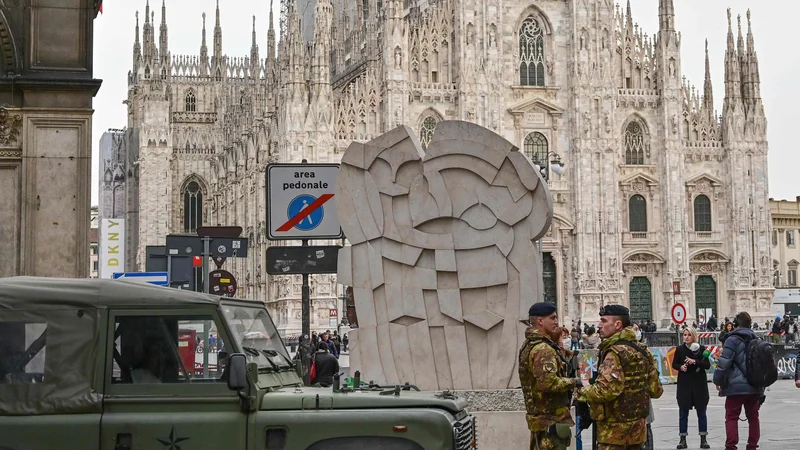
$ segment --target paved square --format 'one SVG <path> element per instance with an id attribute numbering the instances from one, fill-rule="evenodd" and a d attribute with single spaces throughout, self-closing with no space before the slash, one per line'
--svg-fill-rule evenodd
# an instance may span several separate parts
<path id="1" fill-rule="evenodd" d="M 766 392 L 767 400 L 762 406 L 760 412 L 761 436 L 759 450 L 800 450 L 800 389 L 795 387 L 793 380 L 779 380 Z M 652 424 L 655 441 L 655 450 L 675 449 L 678 441 L 678 410 L 676 398 L 677 385 L 665 385 L 662 397 L 654 402 L 656 421 Z M 724 416 L 724 398 L 718 396 L 714 385 L 709 383 L 711 398 L 708 408 L 708 439 L 712 450 L 724 450 L 725 433 Z M 699 449 L 699 437 L 695 412 L 691 410 L 689 418 L 688 439 L 689 449 Z M 748 430 L 746 421 L 740 421 L 739 432 L 740 437 L 739 450 L 745 450 Z M 591 450 L 591 444 L 584 440 L 583 450 Z M 740 420 L 744 419 L 743 411 Z"/>

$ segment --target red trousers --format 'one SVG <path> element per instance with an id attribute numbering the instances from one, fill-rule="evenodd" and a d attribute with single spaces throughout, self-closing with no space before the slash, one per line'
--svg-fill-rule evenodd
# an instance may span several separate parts
<path id="1" fill-rule="evenodd" d="M 737 445 L 739 441 L 739 417 L 743 406 L 749 427 L 749 434 L 746 449 L 751 450 L 757 449 L 760 436 L 759 410 L 760 406 L 759 399 L 760 396 L 755 394 L 749 394 L 747 395 L 740 395 L 728 396 L 726 399 L 725 408 L 726 412 L 725 416 L 726 438 L 725 450 L 737 450 Z"/>

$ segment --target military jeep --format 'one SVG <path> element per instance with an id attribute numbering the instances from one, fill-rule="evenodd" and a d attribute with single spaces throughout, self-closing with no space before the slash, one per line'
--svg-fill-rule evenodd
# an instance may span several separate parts
<path id="1" fill-rule="evenodd" d="M 392 387 L 348 388 L 335 389 L 303 386 L 264 304 L 124 281 L 19 277 L 0 279 L 0 448 L 18 450 L 44 449 L 117 450 L 162 449 L 243 449 L 462 449 L 475 447 L 474 418 L 465 411 L 466 402 L 446 392 L 436 395 Z"/>

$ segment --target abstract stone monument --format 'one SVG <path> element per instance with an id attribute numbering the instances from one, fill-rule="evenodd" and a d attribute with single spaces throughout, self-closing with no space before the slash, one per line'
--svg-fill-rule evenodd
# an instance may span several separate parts
<path id="1" fill-rule="evenodd" d="M 541 298 L 541 259 L 535 243 L 550 227 L 553 206 L 546 184 L 526 156 L 504 138 L 478 125 L 459 121 L 440 122 L 425 152 L 409 127 L 401 126 L 366 143 L 351 143 L 342 158 L 338 182 L 338 213 L 345 235 L 352 245 L 339 252 L 338 282 L 353 287 L 359 328 L 350 331 L 351 345 L 350 362 L 353 370 L 361 370 L 364 379 L 393 384 L 407 381 L 425 390 L 448 389 L 505 389 L 519 386 L 516 364 L 530 305 Z"/>

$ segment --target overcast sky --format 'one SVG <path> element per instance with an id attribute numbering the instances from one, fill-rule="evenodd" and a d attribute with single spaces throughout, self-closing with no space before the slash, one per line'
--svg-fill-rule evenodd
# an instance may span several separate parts
<path id="1" fill-rule="evenodd" d="M 790 106 L 800 104 L 800 91 L 796 86 L 796 76 L 800 71 L 800 56 L 791 51 L 777 51 L 788 44 L 785 38 L 797 26 L 794 19 L 799 8 L 787 0 L 780 0 L 782 8 L 776 8 L 776 1 L 728 0 L 703 1 L 691 0 L 675 0 L 676 27 L 682 34 L 682 66 L 684 74 L 702 92 L 704 73 L 704 40 L 708 38 L 715 102 L 720 113 L 724 94 L 724 56 L 727 32 L 727 6 L 732 9 L 735 32 L 737 14 L 741 14 L 745 33 L 747 8 L 751 9 L 753 31 L 760 64 L 761 90 L 768 120 L 770 196 L 779 199 L 793 199 L 800 194 L 800 187 L 791 180 L 798 178 L 794 171 L 800 168 L 800 153 L 793 150 L 792 130 L 797 128 Z M 127 73 L 131 69 L 136 9 L 140 11 L 140 26 L 144 24 L 145 0 L 104 0 L 104 12 L 95 22 L 95 77 L 103 80 L 103 84 L 94 102 L 93 135 L 93 169 L 92 204 L 97 203 L 97 161 L 99 140 L 103 132 L 110 128 L 122 128 L 127 125 L 126 110 L 122 102 L 127 97 Z M 268 27 L 269 0 L 220 0 L 224 52 L 230 56 L 249 56 L 253 14 L 258 18 L 256 23 L 261 57 L 266 57 L 266 31 Z M 213 51 L 213 30 L 215 18 L 215 0 L 166 0 L 170 50 L 172 54 L 199 54 L 203 12 L 207 13 L 207 35 L 209 51 Z M 658 0 L 631 0 L 634 19 L 651 37 L 658 29 Z M 156 43 L 159 35 L 158 26 L 161 21 L 161 0 L 153 0 L 151 10 L 155 9 Z M 274 13 L 277 23 L 279 12 L 279 1 L 275 0 Z"/>

